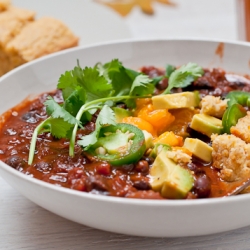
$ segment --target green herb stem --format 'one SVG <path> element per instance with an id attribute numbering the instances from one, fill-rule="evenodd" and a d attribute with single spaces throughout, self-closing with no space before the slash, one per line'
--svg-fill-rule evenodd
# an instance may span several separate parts
<path id="1" fill-rule="evenodd" d="M 50 131 L 45 129 L 44 130 L 44 125 L 52 118 L 50 117 L 48 118 L 39 124 L 35 129 L 32 136 L 30 147 L 28 160 L 28 164 L 31 165 L 33 161 L 35 152 L 36 143 L 38 135 L 39 134 L 40 134 L 42 130 L 43 132 Z"/>
<path id="2" fill-rule="evenodd" d="M 95 100 L 94 100 L 83 105 L 78 112 L 76 116 L 76 120 L 79 121 L 84 113 L 89 110 L 95 108 L 100 108 L 100 106 L 95 106 L 100 103 L 104 103 L 107 101 L 117 101 L 125 99 L 130 99 L 143 98 L 147 98 L 150 96 L 117 96 L 115 97 L 108 97 Z M 76 135 L 78 127 L 78 126 L 77 122 L 74 127 L 70 141 L 69 154 L 72 158 L 74 155 L 74 147 L 76 139 Z"/>
<path id="3" fill-rule="evenodd" d="M 74 155 L 74 147 L 76 138 L 77 128 L 78 130 L 78 125 L 77 122 L 74 126 L 74 127 L 70 141 L 69 154 L 69 155 L 73 157 Z M 85 112 L 91 109 L 101 108 L 98 106 L 94 106 L 86 107 L 91 103 L 92 103 L 96 101 L 91 101 L 93 102 L 90 102 L 86 104 L 84 104 L 78 112 L 76 116 L 76 120 L 80 121 L 81 118 L 84 113 Z"/>

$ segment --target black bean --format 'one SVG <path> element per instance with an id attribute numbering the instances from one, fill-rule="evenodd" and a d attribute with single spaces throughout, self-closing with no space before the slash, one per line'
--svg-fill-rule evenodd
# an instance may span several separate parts
<path id="1" fill-rule="evenodd" d="M 25 113 L 22 117 L 22 120 L 26 121 L 28 123 L 36 123 L 37 121 L 36 116 L 34 112 L 29 112 Z"/>
<path id="2" fill-rule="evenodd" d="M 154 160 L 155 159 L 149 156 L 144 156 L 142 159 L 148 162 L 149 165 L 153 164 Z"/>
<path id="3" fill-rule="evenodd" d="M 122 166 L 123 167 L 119 169 L 129 172 L 133 170 L 135 166 L 132 162 L 131 164 L 127 164 Z"/>
<path id="4" fill-rule="evenodd" d="M 12 156 L 5 161 L 5 163 L 13 168 L 18 169 L 23 167 L 24 165 L 24 160 L 20 157 L 16 155 L 15 155 L 13 156 Z"/>
<path id="5" fill-rule="evenodd" d="M 136 189 L 141 190 L 149 190 L 150 188 L 150 184 L 147 182 L 142 180 L 140 181 L 135 181 L 133 185 Z"/>
<path id="6" fill-rule="evenodd" d="M 188 163 L 187 167 L 192 171 L 195 172 L 197 171 L 198 167 L 196 164 L 192 163 Z"/>
<path id="7" fill-rule="evenodd" d="M 191 162 L 193 163 L 188 163 L 187 167 L 197 175 L 199 176 L 200 175 L 205 175 L 205 171 L 199 166 L 201 165 L 195 162 Z"/>
<path id="8" fill-rule="evenodd" d="M 194 186 L 195 191 L 197 194 L 199 198 L 205 198 L 209 196 L 211 189 L 211 182 L 209 178 L 205 175 L 201 175 L 200 177 L 199 175 L 195 181 Z"/>

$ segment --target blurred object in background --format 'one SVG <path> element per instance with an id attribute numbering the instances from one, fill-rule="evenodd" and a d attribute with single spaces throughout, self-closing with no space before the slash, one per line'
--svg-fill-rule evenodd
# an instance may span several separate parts
<path id="1" fill-rule="evenodd" d="M 238 29 L 239 38 L 240 40 L 249 41 L 250 43 L 250 0 L 236 0 L 237 10 Z"/>
<path id="2" fill-rule="evenodd" d="M 120 39 L 126 39 L 132 37 L 131 32 L 128 26 L 122 17 L 116 12 L 106 6 L 100 4 L 93 0 L 44 0 L 40 1 L 36 0 L 12 0 L 13 5 L 22 8 L 32 9 L 36 11 L 36 17 L 39 18 L 46 16 L 50 16 L 64 22 L 80 39 L 80 45 L 86 45 Z"/>
<path id="3" fill-rule="evenodd" d="M 5 10 L 9 7 L 11 3 L 10 0 L 0 0 L 0 12 Z"/>
<path id="4" fill-rule="evenodd" d="M 134 38 L 144 39 L 151 38 L 179 38 L 190 37 L 210 39 L 227 40 L 239 40 L 237 26 L 237 17 L 235 1 L 243 1 L 241 0 L 169 0 L 91 0 L 97 3 L 104 6 L 113 11 L 120 14 L 130 29 Z M 250 0 L 244 0 L 249 2 Z"/>
<path id="5" fill-rule="evenodd" d="M 129 14 L 131 12 L 134 7 L 140 7 L 141 10 L 146 14 L 152 15 L 154 12 L 153 3 L 156 2 L 167 5 L 171 5 L 173 6 L 175 5 L 172 1 L 168 0 L 95 0 L 95 1 L 103 4 L 110 7 L 119 13 L 120 15 L 125 16 Z"/>
<path id="6" fill-rule="evenodd" d="M 237 27 L 237 21 L 235 0 L 170 0 L 175 6 L 163 4 L 159 1 L 151 1 L 154 11 L 154 15 L 146 15 L 142 13 L 139 7 L 133 8 L 129 14 L 125 17 L 123 17 L 126 23 L 132 31 L 133 37 L 138 38 L 178 38 L 191 37 L 208 39 L 227 40 L 238 40 Z"/>

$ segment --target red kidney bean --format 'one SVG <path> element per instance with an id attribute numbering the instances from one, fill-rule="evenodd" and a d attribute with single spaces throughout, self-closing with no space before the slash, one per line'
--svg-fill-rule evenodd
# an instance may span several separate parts
<path id="1" fill-rule="evenodd" d="M 149 163 L 145 160 L 140 160 L 135 166 L 135 171 L 143 173 L 148 173 L 149 169 Z"/>

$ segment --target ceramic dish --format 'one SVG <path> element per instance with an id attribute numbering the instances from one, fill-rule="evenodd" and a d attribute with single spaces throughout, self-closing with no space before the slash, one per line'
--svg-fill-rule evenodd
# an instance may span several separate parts
<path id="1" fill-rule="evenodd" d="M 250 205 L 250 195 L 243 195 L 226 198 L 203 199 L 197 200 L 145 200 L 109 197 L 80 192 L 52 185 L 27 176 L 0 162 L 0 174 L 8 183 L 26 197 L 40 206 L 56 214 L 73 221 L 92 227 L 117 233 L 141 236 L 166 237 L 195 236 L 222 232 L 250 225 L 249 209 Z M 60 75 L 66 70 L 72 69 L 76 63 L 76 59 L 80 60 L 82 66 L 91 66 L 98 62 L 105 62 L 118 57 L 126 66 L 137 69 L 138 67 L 148 65 L 163 66 L 169 63 L 176 65 L 181 65 L 190 61 L 195 62 L 204 67 L 222 67 L 227 71 L 241 74 L 249 72 L 250 45 L 246 43 L 235 43 L 211 41 L 185 40 L 162 40 L 128 41 L 98 45 L 87 47 L 80 47 L 54 54 L 34 61 L 18 68 L 8 73 L 0 79 L 0 112 L 2 113 L 18 103 L 30 94 L 37 94 L 44 91 L 54 89 Z"/>

